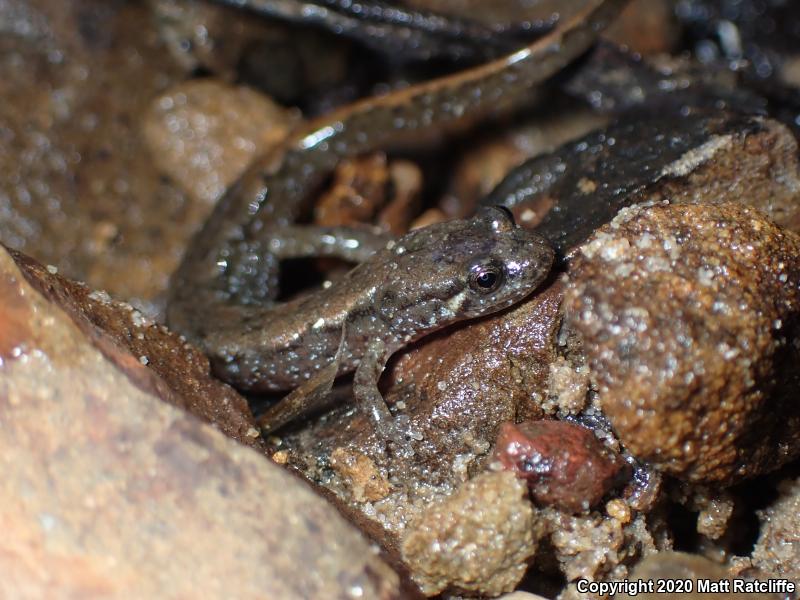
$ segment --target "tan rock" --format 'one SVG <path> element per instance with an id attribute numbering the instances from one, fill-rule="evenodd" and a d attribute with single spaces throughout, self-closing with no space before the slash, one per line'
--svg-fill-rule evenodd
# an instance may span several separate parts
<path id="1" fill-rule="evenodd" d="M 138 359 L 117 347 L 114 361 L 62 310 L 35 291 L 5 251 L 0 254 L 0 465 L 4 479 L 0 491 L 0 573 L 0 597 L 7 598 L 156 598 L 202 597 L 207 598 L 405 598 L 398 576 L 376 556 L 368 542 L 310 489 L 259 454 L 236 443 L 186 413 L 159 400 L 157 377 Z"/>
<path id="2" fill-rule="evenodd" d="M 637 565 L 630 575 L 630 580 L 648 582 L 653 581 L 653 590 L 635 594 L 619 593 L 613 596 L 614 600 L 630 600 L 634 598 L 641 600 L 653 600 L 666 597 L 684 598 L 688 600 L 702 599 L 739 600 L 779 600 L 780 594 L 734 593 L 733 589 L 705 592 L 701 591 L 698 586 L 698 579 L 707 582 L 727 582 L 727 586 L 732 586 L 730 572 L 726 567 L 701 556 L 679 552 L 662 552 L 649 557 Z M 667 586 L 683 586 L 682 591 L 676 592 L 676 587 L 672 587 L 673 592 L 667 592 Z"/>
<path id="3" fill-rule="evenodd" d="M 207 358 L 175 334 L 145 316 L 129 304 L 114 300 L 105 292 L 93 290 L 62 277 L 21 254 L 11 251 L 11 256 L 30 285 L 70 315 L 76 325 L 109 361 L 135 381 L 142 381 L 162 400 L 182 409 L 211 424 L 240 443 L 264 451 L 264 445 L 246 400 L 231 387 L 210 376 L 210 370 Z"/>
<path id="4" fill-rule="evenodd" d="M 380 472 L 373 461 L 361 453 L 343 448 L 337 448 L 331 455 L 331 467 L 349 481 L 353 499 L 357 502 L 373 502 L 385 498 L 391 490 L 391 486 L 384 476 Z"/>
<path id="5" fill-rule="evenodd" d="M 445 590 L 469 592 L 492 596 L 512 590 L 527 570 L 527 560 L 535 553 L 537 541 L 535 517 L 532 506 L 526 498 L 526 486 L 515 478 L 512 473 L 483 473 L 466 483 L 452 495 L 428 507 L 407 531 L 402 543 L 403 558 L 410 566 L 413 576 L 427 595 L 434 595 Z"/>
<path id="6" fill-rule="evenodd" d="M 262 155 L 278 145 L 297 121 L 297 113 L 280 107 L 265 96 L 244 86 L 234 86 L 215 80 L 198 80 L 180 83 L 154 99 L 142 125 L 144 136 L 154 161 L 160 170 L 176 181 L 194 201 L 211 206 L 242 173 L 255 156 Z"/>

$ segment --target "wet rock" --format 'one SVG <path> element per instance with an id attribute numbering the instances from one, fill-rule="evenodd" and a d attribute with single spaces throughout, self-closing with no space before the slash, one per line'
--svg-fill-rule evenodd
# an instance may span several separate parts
<path id="1" fill-rule="evenodd" d="M 474 455 L 481 445 L 485 451 L 494 443 L 500 423 L 511 420 L 541 418 L 543 413 L 538 403 L 546 393 L 550 363 L 553 359 L 558 312 L 562 290 L 556 283 L 513 309 L 427 339 L 399 358 L 389 376 L 392 384 L 386 395 L 391 402 L 404 402 L 402 413 L 408 415 L 410 424 L 419 431 L 422 439 L 415 449 L 417 458 L 425 462 L 426 470 L 449 471 L 455 457 Z"/>
<path id="2" fill-rule="evenodd" d="M 591 134 L 552 153 L 533 159 L 510 173 L 482 203 L 486 205 L 503 204 L 511 208 L 521 224 L 533 226 L 565 254 L 569 254 L 599 227 L 612 219 L 621 208 L 647 201 L 663 200 L 715 204 L 722 202 L 735 202 L 758 208 L 781 226 L 800 232 L 800 211 L 797 199 L 800 188 L 797 141 L 788 129 L 775 121 L 760 118 L 718 114 L 713 116 L 691 115 L 685 117 L 640 120 L 632 119 Z"/>
<path id="3" fill-rule="evenodd" d="M 278 106 L 268 98 L 246 87 L 235 87 L 212 79 L 184 82 L 171 88 L 154 99 L 143 121 L 142 130 L 150 152 L 159 171 L 174 180 L 199 206 L 206 205 L 209 210 L 227 188 L 239 177 L 254 158 L 267 153 L 279 145 L 297 121 L 298 114 Z"/>
<path id="4" fill-rule="evenodd" d="M 788 480 L 783 481 L 779 487 L 779 497 L 767 508 L 759 512 L 759 520 L 761 524 L 761 530 L 752 555 L 752 564 L 770 577 L 786 578 L 800 584 L 800 524 L 797 519 L 800 512 L 800 479 Z"/>
<path id="5" fill-rule="evenodd" d="M 427 595 L 434 595 L 446 590 L 493 596 L 513 589 L 527 570 L 527 560 L 535 553 L 537 530 L 533 509 L 526 499 L 525 485 L 509 473 L 485 473 L 466 483 L 452 495 L 426 508 L 407 530 L 402 543 L 403 558 L 411 567 L 415 579 Z"/>
<path id="6" fill-rule="evenodd" d="M 501 425 L 493 457 L 506 469 L 527 481 L 533 497 L 540 504 L 554 506 L 568 512 L 584 512 L 598 503 L 613 486 L 625 463 L 618 455 L 601 443 L 591 430 L 575 424 L 552 420 L 523 422 L 519 424 L 505 423 Z"/>
<path id="7" fill-rule="evenodd" d="M 391 485 L 368 457 L 362 454 L 342 448 L 337 448 L 330 456 L 331 467 L 341 476 L 348 480 L 353 498 L 357 502 L 373 502 L 385 498 L 391 490 Z"/>
<path id="8" fill-rule="evenodd" d="M 643 556 L 662 548 L 669 544 L 658 531 L 659 527 L 658 518 L 637 514 L 633 520 L 609 518 L 595 512 L 585 515 L 570 515 L 553 508 L 547 508 L 541 511 L 540 516 L 550 534 L 547 540 L 553 556 L 557 561 L 562 574 L 570 583 L 582 578 L 597 581 L 628 577 L 628 568 Z"/>
<path id="9" fill-rule="evenodd" d="M 729 498 L 715 498 L 709 500 L 702 508 L 698 515 L 697 532 L 711 539 L 717 539 L 721 537 L 727 529 L 730 518 L 733 514 L 734 506 L 733 500 Z"/>
<path id="10" fill-rule="evenodd" d="M 343 598 L 397 598 L 414 596 L 403 591 L 398 575 L 375 555 L 369 543 L 310 489 L 251 449 L 244 447 L 188 414 L 160 400 L 157 379 L 143 363 L 86 328 L 31 286 L 6 252 L 0 253 L 0 423 L 0 461 L 4 479 L 0 491 L 0 521 L 5 525 L 0 541 L 0 593 L 3 598 L 82 597 L 189 597 L 201 589 L 205 597 Z M 295 576 L 301 564 L 303 577 Z"/>
<path id="11" fill-rule="evenodd" d="M 549 415 L 557 414 L 560 416 L 577 415 L 587 406 L 590 390 L 590 369 L 578 359 L 575 364 L 563 356 L 558 356 L 550 366 L 550 374 L 548 382 L 548 393 L 542 404 L 543 410 Z M 559 346 L 563 348 L 567 345 L 564 340 L 560 340 Z"/>
<path id="12" fill-rule="evenodd" d="M 709 540 L 720 540 L 728 529 L 733 515 L 736 502 L 736 497 L 728 490 L 700 485 L 682 485 L 673 487 L 671 491 L 671 498 L 683 505 L 689 510 L 697 513 L 696 531 Z"/>
<path id="13" fill-rule="evenodd" d="M 318 29 L 294 27 L 278 20 L 255 18 L 252 12 L 218 4 L 189 0 L 150 0 L 154 25 L 174 60 L 189 73 L 208 72 L 228 82 L 245 83 L 284 104 L 295 106 L 306 100 L 321 108 L 328 102 L 327 98 L 345 95 L 352 97 L 354 90 L 347 90 L 352 54 L 352 46 L 339 36 L 325 36 Z"/>
<path id="14" fill-rule="evenodd" d="M 669 52 L 673 49 L 681 33 L 677 21 L 673 16 L 673 4 L 668 0 L 634 0 L 627 5 L 613 25 L 604 32 L 603 37 L 629 48 L 636 53 L 647 55 Z"/>
<path id="15" fill-rule="evenodd" d="M 702 593 L 698 591 L 697 581 L 700 580 L 731 582 L 731 573 L 725 566 L 698 555 L 679 552 L 661 552 L 645 559 L 634 568 L 630 576 L 631 580 L 654 581 L 673 582 L 691 580 L 692 591 L 673 595 L 691 600 L 697 598 L 715 598 L 751 600 L 779 600 L 781 594 L 733 593 L 732 589 L 728 592 L 716 592 Z M 654 589 L 652 593 L 648 591 L 636 594 L 618 593 L 613 596 L 614 600 L 626 600 L 634 598 L 648 600 L 664 597 L 664 592 L 660 593 Z"/>
<path id="16" fill-rule="evenodd" d="M 4 152 L 0 153 L 0 240 L 46 263 L 57 265 L 63 273 L 130 300 L 152 300 L 163 290 L 197 222 L 197 216 L 181 192 L 159 178 L 140 136 L 139 118 L 153 97 L 181 76 L 181 68 L 171 60 L 155 36 L 148 34 L 150 21 L 145 7 L 138 3 L 98 3 L 86 0 L 67 3 L 13 0 L 2 4 L 0 11 L 14 11 L 0 22 L 16 24 L 0 37 L 0 117 Z"/>
<path id="17" fill-rule="evenodd" d="M 216 427 L 228 436 L 243 444 L 263 451 L 264 445 L 245 399 L 229 386 L 211 377 L 207 358 L 177 335 L 151 320 L 127 303 L 112 300 L 108 294 L 71 281 L 54 273 L 55 267 L 45 267 L 19 253 L 11 251 L 11 255 L 27 282 L 72 318 L 75 324 L 110 362 L 128 374 L 134 381 L 139 381 L 164 401 L 185 410 Z"/>
<path id="18" fill-rule="evenodd" d="M 732 482 L 776 468 L 799 454 L 800 413 L 794 401 L 800 385 L 797 366 L 800 352 L 794 342 L 800 322 L 800 238 L 763 217 L 758 211 L 734 205 L 662 205 L 627 209 L 580 247 L 571 265 L 564 307 L 566 327 L 577 332 L 599 388 L 597 401 L 625 446 L 635 457 L 679 478 L 696 482 Z"/>

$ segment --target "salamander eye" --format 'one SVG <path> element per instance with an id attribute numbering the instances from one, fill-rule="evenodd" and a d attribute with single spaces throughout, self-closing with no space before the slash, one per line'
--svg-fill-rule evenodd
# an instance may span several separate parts
<path id="1" fill-rule="evenodd" d="M 479 264 L 472 267 L 470 271 L 469 280 L 469 286 L 475 291 L 482 293 L 490 293 L 498 289 L 503 282 L 505 277 L 505 272 L 503 267 L 495 263 L 489 263 L 487 264 Z"/>

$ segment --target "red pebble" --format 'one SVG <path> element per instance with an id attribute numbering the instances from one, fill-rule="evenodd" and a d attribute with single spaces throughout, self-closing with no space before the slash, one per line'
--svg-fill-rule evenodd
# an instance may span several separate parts
<path id="1" fill-rule="evenodd" d="M 614 486 L 621 469 L 626 466 L 620 456 L 601 443 L 591 430 L 573 423 L 551 420 L 542 420 L 515 424 L 507 422 L 500 426 L 494 457 L 507 469 L 515 471 L 519 477 L 527 480 L 533 497 L 540 504 L 554 506 L 562 510 L 574 513 L 586 511 L 602 499 L 605 494 Z"/>

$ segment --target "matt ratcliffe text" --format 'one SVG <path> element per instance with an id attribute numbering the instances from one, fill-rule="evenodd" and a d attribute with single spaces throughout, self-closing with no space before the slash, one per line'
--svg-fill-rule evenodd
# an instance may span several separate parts
<path id="1" fill-rule="evenodd" d="M 679 579 L 649 579 L 623 580 L 612 582 L 595 582 L 584 579 L 577 580 L 576 584 L 578 593 L 586 593 L 599 596 L 613 596 L 617 594 L 626 594 L 632 597 L 645 593 L 652 594 L 677 594 L 697 592 L 702 593 L 774 593 L 781 594 L 794 593 L 797 588 L 797 584 L 787 579 L 752 580 L 739 578 L 729 579 Z"/>

